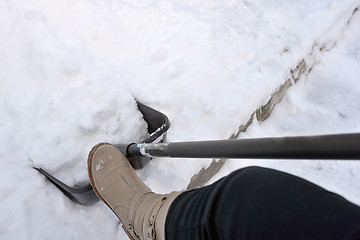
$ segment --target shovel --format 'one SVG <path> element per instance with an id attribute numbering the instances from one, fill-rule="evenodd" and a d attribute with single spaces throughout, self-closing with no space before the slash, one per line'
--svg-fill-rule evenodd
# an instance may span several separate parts
<path id="1" fill-rule="evenodd" d="M 137 101 L 137 106 L 148 126 L 148 132 L 149 134 L 147 138 L 141 141 L 143 143 L 149 143 L 160 142 L 166 139 L 166 132 L 170 126 L 170 121 L 166 115 L 148 106 Z M 43 169 L 41 168 L 34 168 L 46 177 L 50 181 L 70 199 L 73 201 L 82 205 L 90 205 L 98 201 L 99 199 L 93 190 L 91 185 L 89 182 L 87 185 L 80 187 L 77 184 L 73 187 L 71 187 L 61 181 Z M 134 157 L 128 156 L 127 157 L 130 163 L 134 169 L 141 169 L 149 162 L 151 158 L 146 156 L 138 156 Z M 125 155 L 127 150 L 124 146 L 123 152 Z"/>
<path id="2" fill-rule="evenodd" d="M 141 103 L 137 102 L 139 110 L 143 115 L 148 127 L 149 137 L 139 143 L 121 144 L 114 145 L 127 157 L 134 169 L 141 169 L 154 157 L 187 158 L 220 158 L 251 159 L 304 159 L 311 160 L 315 159 L 330 160 L 360 160 L 360 133 L 314 136 L 306 136 L 286 137 L 218 140 L 208 141 L 197 141 L 164 143 L 163 141 L 170 126 L 170 121 L 166 115 L 152 108 Z M 90 184 L 83 187 L 71 187 L 65 184 L 41 168 L 35 168 L 46 177 L 67 196 L 74 202 L 84 205 L 91 205 L 99 200 L 92 188 Z"/>

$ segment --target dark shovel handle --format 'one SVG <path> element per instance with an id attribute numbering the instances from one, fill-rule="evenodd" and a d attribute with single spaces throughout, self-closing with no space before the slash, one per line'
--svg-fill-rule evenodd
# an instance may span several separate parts
<path id="1" fill-rule="evenodd" d="M 268 159 L 354 159 L 360 159 L 360 134 L 339 134 L 337 135 L 307 136 L 291 137 L 265 138 L 244 139 L 230 140 L 204 141 L 161 143 L 157 144 L 153 143 L 145 144 L 130 144 L 127 148 L 127 155 L 135 157 L 145 156 L 150 157 L 194 158 L 237 158 L 241 159 L 245 158 Z"/>

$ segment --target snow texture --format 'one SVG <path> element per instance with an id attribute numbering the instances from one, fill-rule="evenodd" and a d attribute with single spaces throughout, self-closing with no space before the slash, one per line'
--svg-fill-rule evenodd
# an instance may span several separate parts
<path id="1" fill-rule="evenodd" d="M 360 6 L 357 0 L 293 0 L 289 1 L 269 0 L 182 1 L 148 0 L 94 1 L 76 0 L 51 1 L 37 0 L 0 1 L 0 169 L 0 239 L 127 239 L 116 217 L 102 202 L 86 207 L 74 204 L 32 167 L 42 167 L 70 185 L 87 182 L 86 159 L 88 151 L 98 142 L 122 143 L 137 142 L 146 135 L 146 125 L 136 107 L 134 98 L 167 114 L 173 124 L 168 133 L 168 141 L 226 139 L 244 123 L 255 109 L 267 102 L 273 92 L 291 76 L 290 71 L 310 55 L 316 64 L 310 73 L 295 83 L 267 121 L 253 124 L 241 137 L 305 135 L 345 132 L 359 132 L 360 103 L 360 48 L 359 14 L 352 12 Z M 212 182 L 238 168 L 250 165 L 267 166 L 296 174 L 342 194 L 360 205 L 359 164 L 355 162 L 331 161 L 276 161 L 230 160 Z M 194 174 L 209 164 L 211 160 L 163 159 L 153 159 L 144 169 L 138 171 L 140 177 L 156 192 L 166 192 L 185 188 Z M 325 43 L 323 50 L 311 55 L 314 46 Z"/>

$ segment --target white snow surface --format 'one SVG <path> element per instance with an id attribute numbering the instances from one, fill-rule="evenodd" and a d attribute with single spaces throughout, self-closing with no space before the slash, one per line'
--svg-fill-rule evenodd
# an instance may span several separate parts
<path id="1" fill-rule="evenodd" d="M 358 0 L 311 0 L 198 1 L 132 0 L 106 1 L 65 0 L 61 1 L 20 0 L 0 2 L 0 164 L 0 239 L 127 239 L 116 217 L 101 202 L 88 207 L 74 204 L 32 167 L 42 167 L 70 185 L 87 182 L 86 157 L 92 146 L 99 142 L 121 143 L 138 142 L 146 133 L 146 124 L 136 106 L 134 98 L 167 114 L 172 124 L 168 134 L 168 141 L 215 139 L 226 139 L 248 120 L 252 112 L 266 102 L 274 91 L 290 77 L 290 70 L 311 53 L 314 45 L 329 43 L 325 51 L 311 55 L 316 64 L 311 72 L 289 89 L 287 94 L 268 119 L 262 123 L 255 122 L 240 138 L 270 136 L 309 135 L 360 131 L 360 49 L 360 18 L 357 12 L 348 24 L 354 9 L 360 5 Z M 213 181 L 239 168 L 251 165 L 265 166 L 290 172 L 315 182 L 346 197 L 360 205 L 360 164 L 348 161 L 291 161 L 229 160 Z M 185 188 L 194 174 L 208 165 L 210 160 L 162 159 L 154 159 L 137 174 L 156 192 L 166 192 Z"/>

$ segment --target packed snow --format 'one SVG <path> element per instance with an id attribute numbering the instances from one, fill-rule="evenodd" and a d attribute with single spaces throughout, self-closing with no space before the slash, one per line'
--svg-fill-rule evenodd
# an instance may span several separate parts
<path id="1" fill-rule="evenodd" d="M 127 239 L 116 217 L 101 202 L 87 207 L 73 203 L 32 167 L 42 167 L 68 184 L 87 183 L 86 157 L 92 146 L 99 142 L 121 143 L 136 142 L 146 135 L 146 124 L 136 106 L 136 99 L 163 112 L 170 118 L 172 126 L 168 132 L 168 141 L 226 139 L 248 120 L 251 114 L 269 99 L 272 93 L 291 76 L 291 71 L 304 59 L 314 65 L 311 71 L 292 86 L 268 119 L 261 123 L 255 122 L 239 138 L 270 136 L 306 135 L 348 132 L 359 132 L 360 103 L 360 46 L 359 13 L 353 11 L 360 6 L 358 0 L 299 0 L 295 1 L 263 0 L 190 1 L 140 0 L 104 1 L 66 0 L 60 1 L 0 1 L 0 66 L 0 183 L 0 239 Z M 265 166 L 290 172 L 315 182 L 360 204 L 359 163 L 346 161 L 289 161 L 229 160 L 211 182 L 241 167 L 252 165 Z M 185 188 L 194 174 L 212 160 L 156 158 L 137 174 L 156 192 L 166 192 Z"/>

